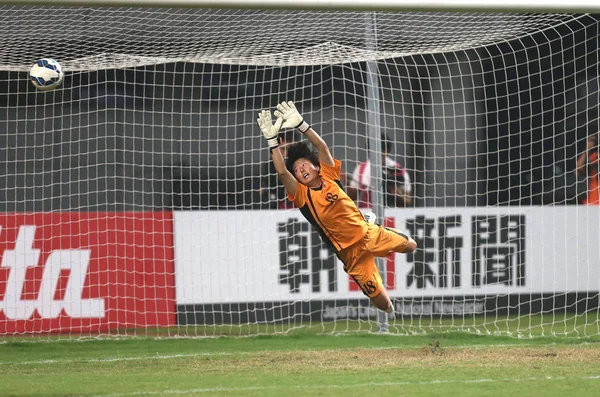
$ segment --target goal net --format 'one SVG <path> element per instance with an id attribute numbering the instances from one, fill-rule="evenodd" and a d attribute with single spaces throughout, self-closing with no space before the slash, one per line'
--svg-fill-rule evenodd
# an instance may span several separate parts
<path id="1" fill-rule="evenodd" d="M 583 203 L 597 198 L 597 153 L 589 138 L 598 135 L 598 21 L 590 15 L 505 13 L 277 11 L 139 8 L 38 7 L 0 6 L 1 41 L 0 52 L 0 170 L 0 336 L 33 336 L 37 338 L 73 338 L 99 335 L 172 336 L 259 335 L 309 328 L 325 333 L 376 331 L 382 320 L 330 251 L 297 209 L 290 208 L 270 166 L 269 151 L 255 122 L 259 111 L 291 99 L 343 164 L 343 183 L 364 209 L 381 208 L 379 222 L 408 232 L 420 246 L 412 255 L 390 255 L 380 266 L 397 314 L 385 321 L 391 334 L 455 330 L 523 336 L 550 335 L 597 336 L 600 242 L 598 206 Z M 64 84 L 53 91 L 37 91 L 28 81 L 29 66 L 39 58 L 55 58 L 65 70 Z M 286 134 L 286 143 L 303 139 L 299 134 Z M 388 149 L 388 158 L 379 160 L 381 149 Z"/>

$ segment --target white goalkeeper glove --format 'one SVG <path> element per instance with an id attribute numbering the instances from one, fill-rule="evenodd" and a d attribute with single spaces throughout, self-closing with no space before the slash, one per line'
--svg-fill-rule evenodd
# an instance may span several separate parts
<path id="1" fill-rule="evenodd" d="M 257 121 L 257 123 L 263 134 L 268 143 L 269 148 L 273 149 L 279 146 L 279 140 L 278 135 L 281 128 L 283 122 L 283 118 L 279 117 L 273 124 L 271 116 L 271 112 L 267 110 L 262 110 L 259 114 Z"/>
<path id="2" fill-rule="evenodd" d="M 283 118 L 284 121 L 282 127 L 285 128 L 294 128 L 298 129 L 301 133 L 305 133 L 311 126 L 305 121 L 296 108 L 293 102 L 289 101 L 290 102 L 283 102 L 277 105 L 277 109 L 274 113 L 275 116 Z"/>

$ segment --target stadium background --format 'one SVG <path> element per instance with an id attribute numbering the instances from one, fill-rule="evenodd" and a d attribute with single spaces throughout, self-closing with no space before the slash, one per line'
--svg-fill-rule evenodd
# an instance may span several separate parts
<path id="1" fill-rule="evenodd" d="M 38 93 L 28 85 L 24 72 L 2 71 L 0 90 L 0 176 L 0 212 L 72 210 L 245 209 L 258 208 L 259 164 L 270 159 L 254 122 L 257 110 L 293 98 L 307 119 L 321 132 L 350 173 L 356 162 L 366 159 L 366 65 L 359 63 L 329 66 L 268 67 L 185 63 L 70 73 L 62 89 L 49 94 Z M 576 156 L 584 149 L 587 136 L 598 131 L 598 23 L 592 16 L 520 39 L 471 50 L 411 56 L 379 64 L 382 105 L 381 129 L 395 141 L 394 155 L 413 174 L 415 206 L 480 206 L 484 205 L 575 204 L 585 190 L 585 182 L 573 176 Z"/>
<path id="2" fill-rule="evenodd" d="M 3 30 L 0 69 L 0 354 L 0 395 L 186 395 L 305 396 L 312 393 L 346 397 L 375 393 L 379 395 L 492 395 L 547 396 L 596 396 L 599 377 L 599 206 L 572 206 L 585 191 L 585 181 L 574 177 L 575 160 L 590 134 L 598 132 L 598 20 L 553 14 L 469 19 L 463 15 L 403 14 L 401 25 L 388 13 L 377 14 L 381 27 L 379 62 L 382 129 L 396 141 L 394 155 L 413 175 L 417 208 L 386 208 L 384 223 L 408 231 L 420 244 L 415 254 L 390 256 L 383 265 L 386 284 L 397 314 L 382 319 L 297 210 L 258 210 L 257 192 L 260 165 L 268 161 L 268 150 L 255 125 L 256 111 L 292 98 L 350 169 L 366 157 L 368 76 L 365 62 L 339 64 L 341 58 L 372 59 L 374 54 L 364 49 L 364 20 L 351 13 L 343 16 L 303 12 L 300 24 L 296 12 L 238 13 L 162 9 L 2 6 L 0 13 Z M 33 59 L 52 55 L 68 69 L 63 88 L 43 94 L 30 87 L 26 72 Z M 307 64 L 299 67 L 241 66 L 249 53 L 261 65 Z M 393 58 L 380 55 L 399 47 L 420 54 Z M 309 65 L 315 54 L 335 66 Z M 274 30 L 260 29 L 261 40 L 252 34 L 268 20 Z M 39 21 L 55 20 L 60 29 L 48 29 Z M 275 31 L 283 31 L 289 40 L 272 40 Z"/>

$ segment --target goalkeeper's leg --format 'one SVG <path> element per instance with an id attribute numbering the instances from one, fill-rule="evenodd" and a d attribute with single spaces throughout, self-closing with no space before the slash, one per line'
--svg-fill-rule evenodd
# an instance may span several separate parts
<path id="1" fill-rule="evenodd" d="M 375 307 L 388 313 L 393 313 L 393 306 L 388 294 L 384 287 L 380 273 L 376 265 L 373 254 L 366 252 L 354 258 L 349 258 L 348 262 L 343 260 L 346 258 L 340 257 L 344 263 L 350 263 L 349 267 L 345 269 L 350 275 Z"/>
<path id="2" fill-rule="evenodd" d="M 416 242 L 406 234 L 396 229 L 375 225 L 370 227 L 367 233 L 370 237 L 367 244 L 367 248 L 377 257 L 384 257 L 393 252 L 402 253 L 411 253 L 415 251 L 417 247 Z"/>
<path id="3" fill-rule="evenodd" d="M 380 293 L 376 296 L 369 298 L 372 304 L 379 309 L 391 314 L 394 313 L 394 308 L 390 298 L 385 288 L 382 288 Z"/>

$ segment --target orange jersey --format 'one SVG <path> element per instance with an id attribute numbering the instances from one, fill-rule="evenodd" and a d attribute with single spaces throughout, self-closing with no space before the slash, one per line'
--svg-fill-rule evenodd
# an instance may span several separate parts
<path id="1" fill-rule="evenodd" d="M 299 208 L 304 216 L 317 230 L 323 239 L 338 251 L 350 246 L 362 238 L 367 231 L 367 225 L 362 214 L 353 201 L 342 188 L 340 180 L 341 162 L 335 158 L 334 166 L 320 165 L 320 175 L 323 185 L 318 189 L 312 189 L 300 183 L 294 197 L 288 194 L 288 198 Z"/>

